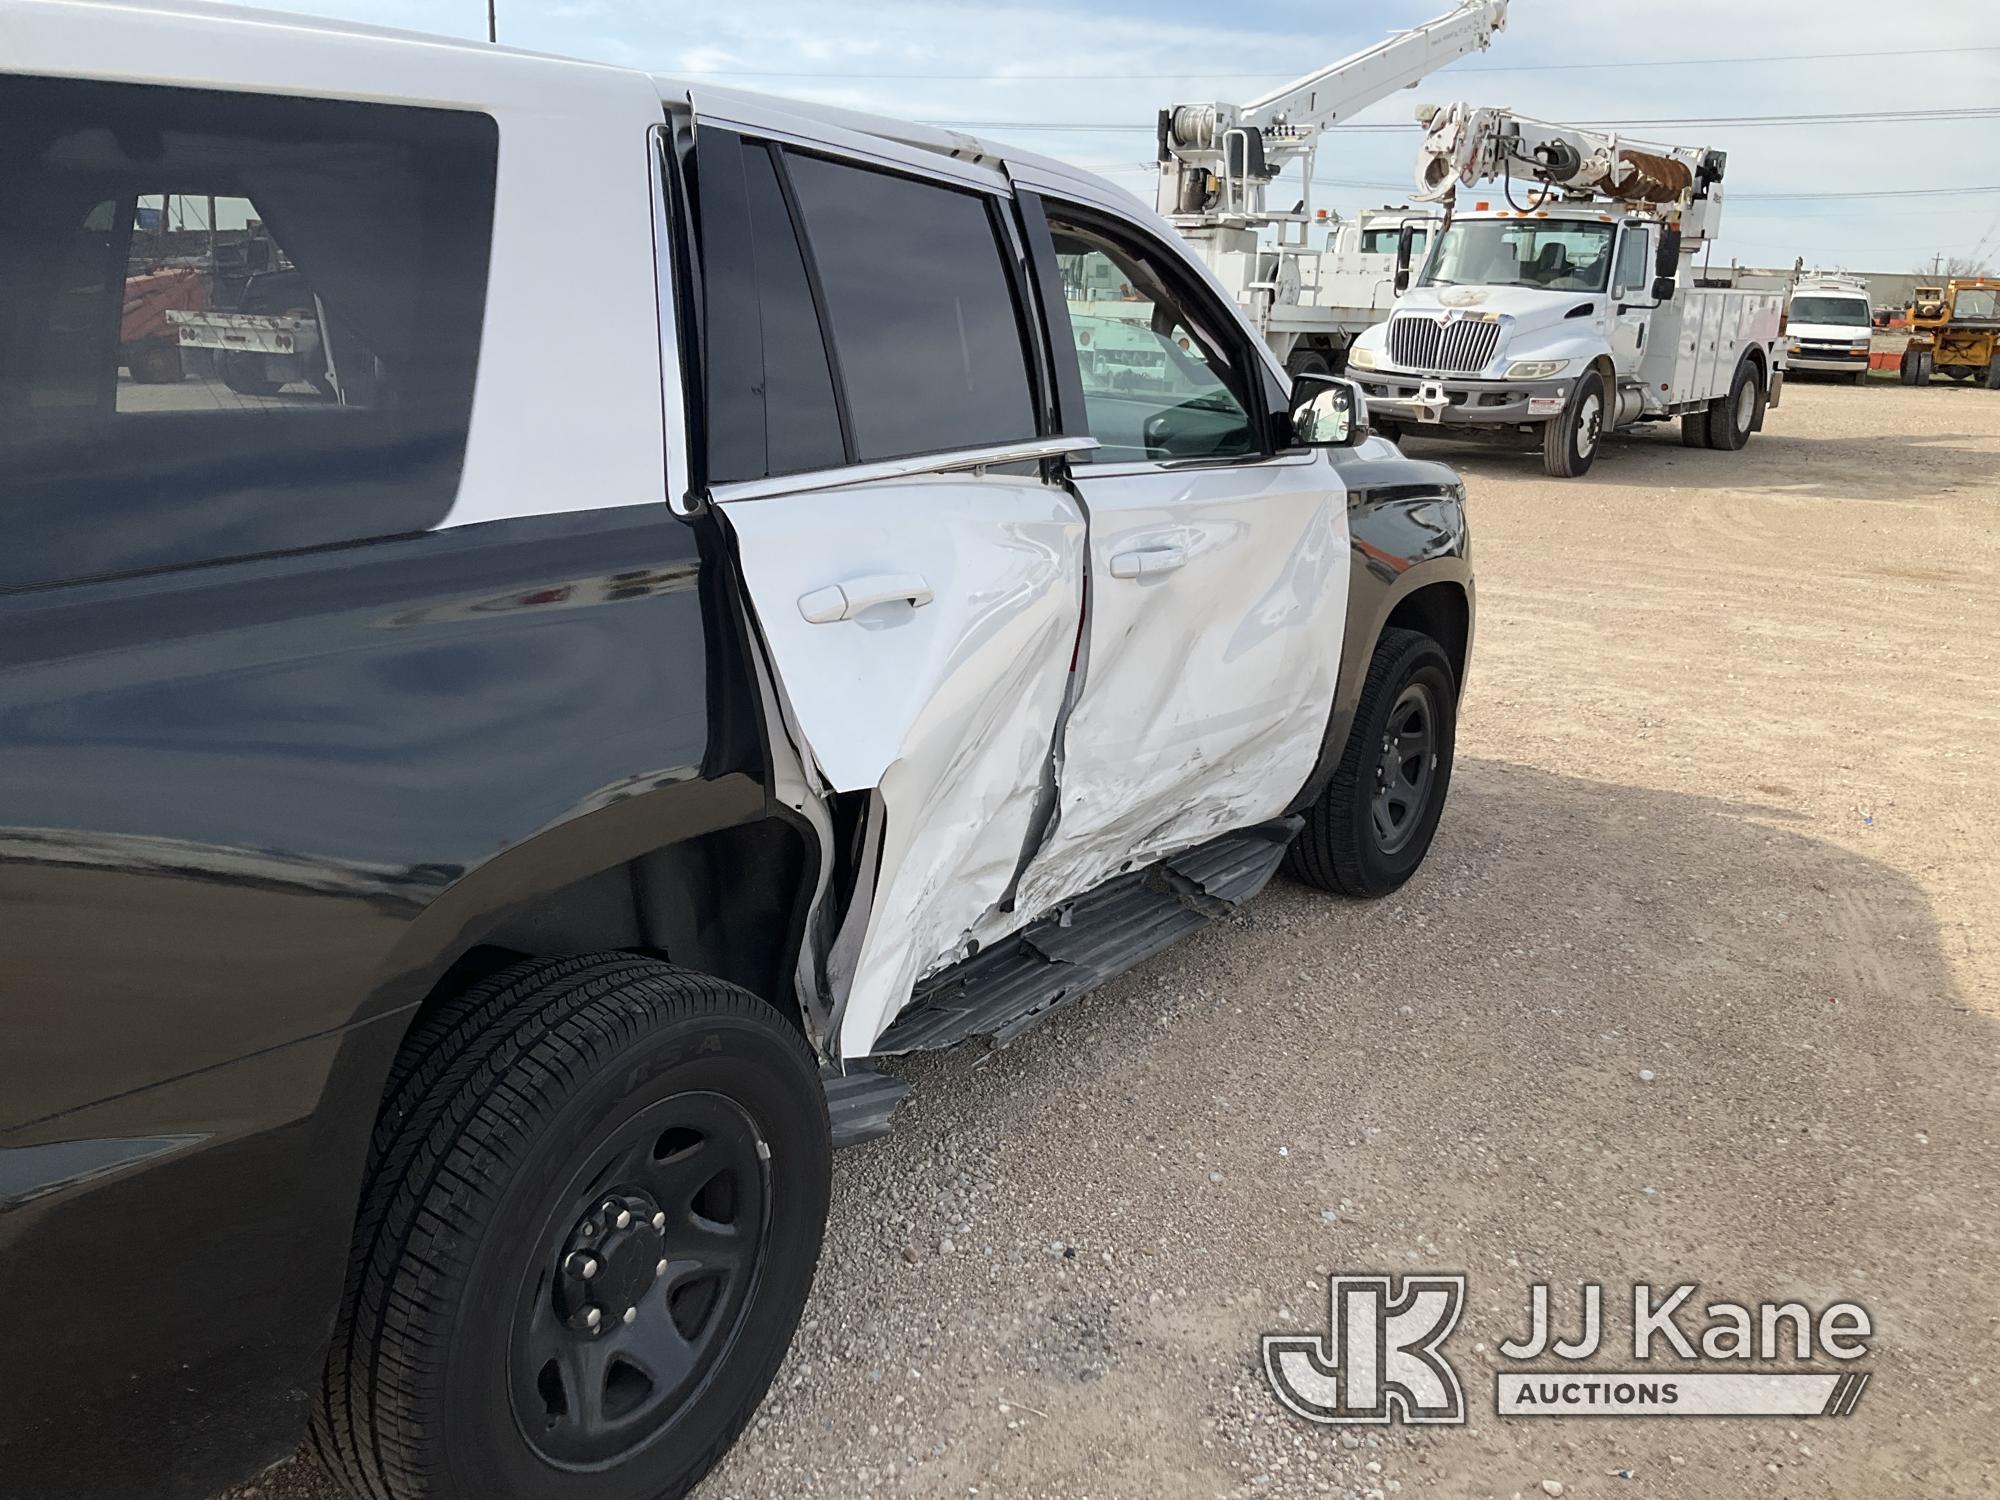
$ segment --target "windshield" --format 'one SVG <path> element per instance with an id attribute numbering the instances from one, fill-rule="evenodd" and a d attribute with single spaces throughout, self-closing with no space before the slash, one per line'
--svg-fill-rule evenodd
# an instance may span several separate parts
<path id="1" fill-rule="evenodd" d="M 2000 299 L 2000 289 L 1987 288 L 1983 289 L 1961 289 L 1956 292 L 1953 301 L 1953 318 L 1958 319 L 1991 319 L 1995 317 L 1996 299 Z"/>
<path id="2" fill-rule="evenodd" d="M 1462 220 L 1445 228 L 1418 284 L 1424 286 L 1473 285 L 1518 287 L 1581 292 L 1603 291 L 1607 283 L 1615 224 L 1601 222 Z"/>
<path id="3" fill-rule="evenodd" d="M 1797 324 L 1837 325 L 1864 327 L 1871 326 L 1871 311 L 1868 303 L 1860 298 L 1819 295 L 1803 295 L 1794 298 L 1790 307 L 1790 323 Z"/>
<path id="4" fill-rule="evenodd" d="M 1395 254 L 1398 249 L 1400 226 L 1372 227 L 1362 231 L 1360 237 L 1360 252 L 1370 254 Z M 1414 231 L 1413 242 L 1413 256 L 1421 254 L 1426 245 L 1429 231 L 1427 227 L 1421 226 Z"/>

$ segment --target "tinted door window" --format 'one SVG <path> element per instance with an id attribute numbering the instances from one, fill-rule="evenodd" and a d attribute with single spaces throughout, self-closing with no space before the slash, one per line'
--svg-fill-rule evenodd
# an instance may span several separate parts
<path id="1" fill-rule="evenodd" d="M 771 147 L 706 127 L 697 136 L 705 317 L 709 477 L 714 482 L 739 481 L 840 466 L 846 457 L 832 373 L 806 267 Z"/>
<path id="2" fill-rule="evenodd" d="M 788 151 L 786 161 L 821 289 L 852 426 L 854 457 L 861 462 L 1029 440 L 1037 436 L 1037 417 L 1020 314 L 991 209 L 985 195 Z"/>
<path id="3" fill-rule="evenodd" d="M 489 117 L 452 112 L 18 77 L 0 79 L 0 113 L 11 122 L 0 148 L 0 587 L 234 557 L 423 529 L 444 517 L 456 490 L 469 418 L 484 298 L 497 135 Z"/>
<path id="4" fill-rule="evenodd" d="M 1101 462 L 1238 457 L 1262 451 L 1245 392 L 1243 363 L 1194 310 L 1190 300 L 1170 282 L 1160 259 L 1051 212 L 1049 224 L 1071 327 L 1091 435 L 1102 445 L 1092 457 Z"/>

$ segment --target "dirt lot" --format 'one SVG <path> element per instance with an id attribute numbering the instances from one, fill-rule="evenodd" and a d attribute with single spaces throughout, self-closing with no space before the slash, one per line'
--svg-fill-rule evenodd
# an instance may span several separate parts
<path id="1" fill-rule="evenodd" d="M 771 1400 L 700 1498 L 846 1497 L 1544 1496 L 1661 1496 L 1980 1495 L 2000 1488 L 1995 1446 L 2000 978 L 2000 780 L 1990 764 L 2000 725 L 2000 396 L 1981 390 L 1799 385 L 1743 454 L 1682 450 L 1671 429 L 1613 445 L 1583 481 L 1549 482 L 1529 456 L 1411 445 L 1461 465 L 1472 489 L 1481 613 L 1452 801 L 1430 863 L 1399 897 L 1354 906 L 1281 882 L 1248 909 L 997 1055 L 967 1049 L 906 1067 L 916 1087 L 896 1135 L 838 1160 L 833 1221 L 809 1319 Z M 1631 1281 L 1698 1282 L 1714 1297 L 1862 1301 L 1876 1320 L 1872 1383 L 1855 1415 L 1837 1420 L 1506 1419 L 1492 1416 L 1493 1344 L 1522 1331 L 1528 1283 L 1551 1282 L 1568 1326 L 1583 1278 L 1621 1307 Z M 1283 1415 L 1258 1370 L 1259 1334 L 1325 1323 L 1324 1270 L 1463 1270 L 1472 1295 L 1449 1345 L 1474 1413 L 1466 1428 L 1345 1436 Z M 297 1466 L 267 1477 L 264 1495 L 331 1500 L 332 1488 Z"/>

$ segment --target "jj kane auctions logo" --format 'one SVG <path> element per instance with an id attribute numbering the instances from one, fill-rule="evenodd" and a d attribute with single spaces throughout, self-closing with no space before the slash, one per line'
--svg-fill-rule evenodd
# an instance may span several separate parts
<path id="1" fill-rule="evenodd" d="M 1580 1291 L 1576 1337 L 1560 1338 L 1552 1329 L 1549 1287 L 1531 1286 L 1525 1335 L 1498 1344 L 1503 1359 L 1526 1367 L 1496 1373 L 1495 1407 L 1501 1416 L 1565 1415 L 1844 1416 L 1855 1410 L 1871 1376 L 1848 1365 L 1866 1355 L 1874 1327 L 1866 1310 L 1854 1302 L 1833 1302 L 1817 1313 L 1802 1302 L 1707 1302 L 1696 1319 L 1694 1283 L 1659 1289 L 1642 1282 L 1631 1288 L 1630 1351 L 1640 1370 L 1577 1369 L 1606 1347 L 1603 1286 L 1585 1282 Z M 1459 1424 L 1467 1419 L 1461 1377 L 1442 1351 L 1463 1311 L 1468 1286 L 1463 1275 L 1336 1274 L 1329 1277 L 1328 1333 L 1266 1335 L 1262 1342 L 1265 1371 L 1281 1403 L 1306 1420 L 1332 1424 Z M 1829 1372 L 1768 1369 L 1777 1361 L 1811 1361 L 1823 1357 L 1839 1363 Z"/>

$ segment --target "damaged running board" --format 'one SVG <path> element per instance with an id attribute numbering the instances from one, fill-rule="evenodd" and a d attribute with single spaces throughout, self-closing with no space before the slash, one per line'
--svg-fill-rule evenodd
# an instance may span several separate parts
<path id="1" fill-rule="evenodd" d="M 945 1048 L 975 1036 L 990 1036 L 1001 1046 L 1070 1003 L 1242 905 L 1270 881 L 1302 819 L 1290 818 L 1231 834 L 1142 871 L 1114 878 L 1035 922 L 1003 942 L 920 983 L 909 1006 L 877 1041 L 875 1055 L 895 1055 Z"/>

